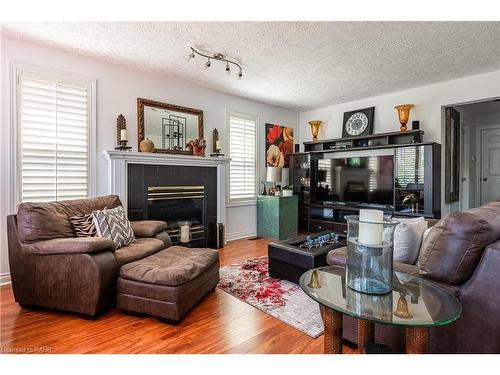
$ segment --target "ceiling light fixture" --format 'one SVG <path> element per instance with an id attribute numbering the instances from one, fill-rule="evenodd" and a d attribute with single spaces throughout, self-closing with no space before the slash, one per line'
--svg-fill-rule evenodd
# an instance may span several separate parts
<path id="1" fill-rule="evenodd" d="M 192 47 L 190 47 L 191 51 L 189 58 L 190 60 L 194 59 L 195 55 L 196 54 L 201 56 L 207 58 L 207 62 L 205 63 L 205 67 L 207 68 L 211 66 L 211 59 L 223 62 L 226 62 L 226 67 L 225 69 L 226 73 L 230 74 L 231 70 L 230 69 L 230 65 L 228 64 L 232 64 L 238 67 L 239 69 L 238 75 L 238 79 L 241 79 L 243 74 L 242 71 L 242 66 L 238 63 L 229 59 L 224 55 L 220 53 L 210 54 L 203 53 L 196 50 Z"/>

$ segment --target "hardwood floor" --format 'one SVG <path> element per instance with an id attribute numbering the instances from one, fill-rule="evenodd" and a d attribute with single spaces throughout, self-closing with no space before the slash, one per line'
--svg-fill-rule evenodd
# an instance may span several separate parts
<path id="1" fill-rule="evenodd" d="M 314 339 L 226 293 L 217 288 L 208 295 L 176 326 L 169 325 L 151 317 L 136 317 L 125 315 L 118 309 L 114 309 L 94 320 L 86 320 L 70 314 L 45 310 L 23 310 L 14 300 L 11 285 L 2 285 L 0 289 L 1 353 L 21 351 L 28 349 L 54 353 L 238 353 L 323 353 L 323 336 Z M 256 240 L 240 240 L 229 243 L 220 253 L 221 264 L 225 265 L 267 254 L 268 239 L 258 239 Z M 345 346 L 343 352 L 352 353 L 357 351 Z"/>

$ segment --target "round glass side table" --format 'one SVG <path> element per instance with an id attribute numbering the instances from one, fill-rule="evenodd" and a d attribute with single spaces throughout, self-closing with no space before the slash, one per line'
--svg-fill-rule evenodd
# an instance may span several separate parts
<path id="1" fill-rule="evenodd" d="M 319 303 L 322 311 L 325 329 L 324 342 L 324 352 L 342 354 L 342 315 L 345 314 L 358 319 L 358 347 L 361 351 L 365 343 L 374 341 L 374 323 L 378 323 L 399 326 L 406 329 L 406 353 L 427 353 L 429 339 L 428 328 L 450 324 L 460 316 L 462 309 L 461 305 L 457 298 L 431 281 L 399 272 L 393 272 L 392 291 L 386 294 L 378 295 L 366 294 L 355 291 L 347 286 L 345 268 L 338 266 L 328 266 L 310 270 L 304 273 L 300 279 L 300 285 L 307 295 Z"/>

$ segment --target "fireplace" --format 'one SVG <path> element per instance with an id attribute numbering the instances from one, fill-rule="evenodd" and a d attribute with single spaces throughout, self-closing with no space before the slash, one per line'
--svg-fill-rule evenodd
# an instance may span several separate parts
<path id="1" fill-rule="evenodd" d="M 181 186 L 149 186 L 147 189 L 148 211 L 147 215 L 149 219 L 166 221 L 168 225 L 168 232 L 174 244 L 179 241 L 180 233 L 179 222 L 187 221 L 191 223 L 192 242 L 205 242 L 206 215 L 205 204 L 205 185 L 183 185 Z"/>
<path id="2" fill-rule="evenodd" d="M 130 220 L 157 220 L 166 221 L 168 226 L 168 232 L 174 244 L 179 244 L 180 234 L 179 221 L 191 221 L 191 231 L 192 239 L 190 244 L 194 247 L 217 247 L 217 191 L 217 169 L 212 167 L 193 166 L 160 165 L 138 164 L 128 164 L 127 199 L 127 212 Z"/>

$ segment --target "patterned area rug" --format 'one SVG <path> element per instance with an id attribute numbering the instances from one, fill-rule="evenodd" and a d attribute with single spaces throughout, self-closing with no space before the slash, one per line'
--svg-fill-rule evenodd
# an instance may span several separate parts
<path id="1" fill-rule="evenodd" d="M 288 281 L 268 277 L 268 258 L 264 256 L 220 268 L 220 281 L 217 287 L 254 307 L 301 331 L 314 339 L 323 333 L 323 325 L 318 304 L 306 295 L 298 285 Z"/>

